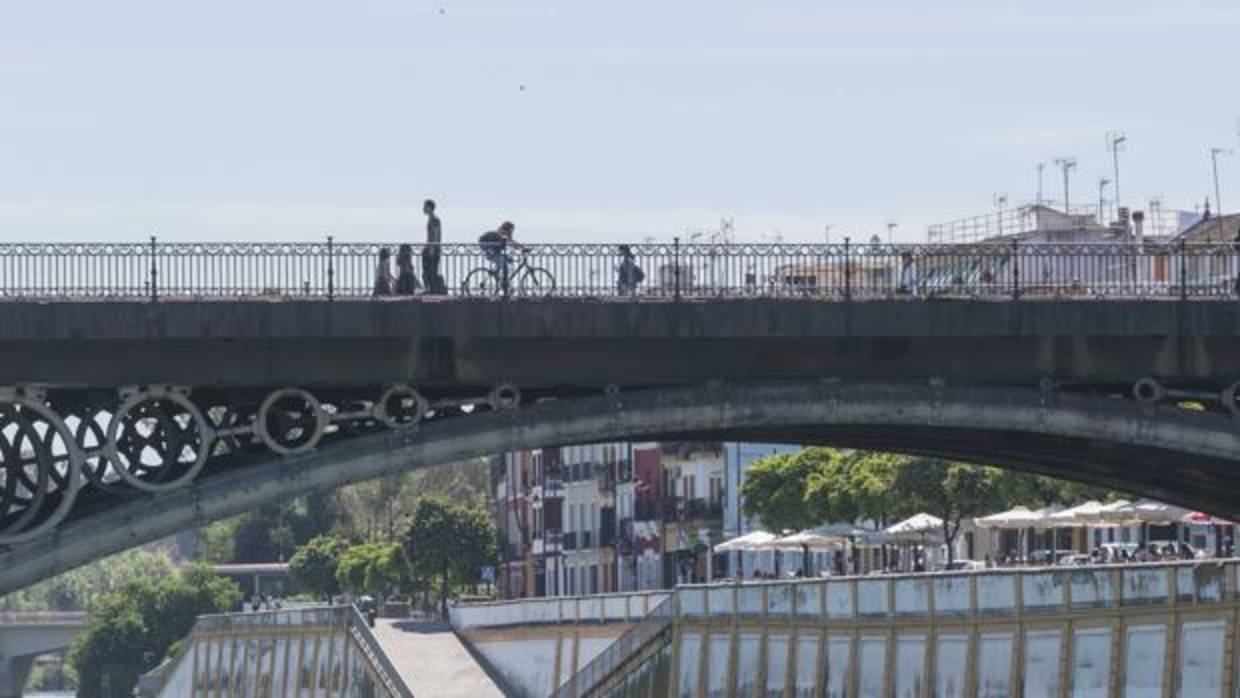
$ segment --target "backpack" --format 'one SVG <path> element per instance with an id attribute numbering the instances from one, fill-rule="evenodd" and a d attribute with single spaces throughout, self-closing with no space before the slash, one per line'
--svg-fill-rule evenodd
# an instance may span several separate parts
<path id="1" fill-rule="evenodd" d="M 489 252 L 503 247 L 505 242 L 503 235 L 496 231 L 488 231 L 479 237 L 478 243 L 481 249 L 485 252 Z"/>

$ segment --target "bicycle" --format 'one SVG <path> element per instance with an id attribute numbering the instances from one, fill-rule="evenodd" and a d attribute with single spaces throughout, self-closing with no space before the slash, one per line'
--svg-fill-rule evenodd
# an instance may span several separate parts
<path id="1" fill-rule="evenodd" d="M 511 281 L 516 278 L 518 295 L 544 297 L 550 296 L 555 290 L 556 284 L 555 278 L 547 269 L 535 266 L 530 263 L 528 250 L 522 250 L 520 259 L 516 265 L 509 268 L 506 281 L 501 278 L 501 270 L 492 266 L 475 267 L 466 275 L 462 288 L 462 294 L 466 296 L 488 297 L 501 295 L 508 296 L 511 291 Z"/>

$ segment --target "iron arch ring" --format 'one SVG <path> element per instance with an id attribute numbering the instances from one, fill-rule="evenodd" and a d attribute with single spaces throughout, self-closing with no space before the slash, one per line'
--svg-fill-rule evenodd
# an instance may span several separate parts
<path id="1" fill-rule="evenodd" d="M 155 492 L 172 490 L 188 484 L 195 479 L 209 458 L 214 437 L 214 431 L 201 411 L 182 393 L 166 387 L 154 387 L 147 390 L 136 392 L 126 397 L 113 415 L 109 423 L 104 451 L 105 456 L 128 485 L 142 491 Z M 148 400 L 164 400 L 170 402 L 188 414 L 201 441 L 195 460 L 183 474 L 168 482 L 154 482 L 143 479 L 135 472 L 136 468 L 124 467 L 118 447 L 121 426 L 125 417 L 135 408 Z"/>
<path id="2" fill-rule="evenodd" d="M 394 429 L 416 425 L 423 420 L 429 409 L 429 403 L 417 390 L 405 383 L 398 383 L 387 387 L 381 395 L 374 409 L 374 415 L 376 420 L 388 427 Z M 408 415 L 408 421 L 402 421 L 398 416 L 391 413 L 388 406 L 392 400 L 401 398 L 410 399 L 414 402 L 412 415 Z"/>
<path id="3" fill-rule="evenodd" d="M 330 420 L 318 399 L 308 391 L 298 388 L 283 388 L 273 392 L 265 398 L 258 411 L 255 421 L 255 430 L 262 442 L 273 452 L 283 455 L 294 455 L 312 451 L 319 443 Z M 279 401 L 289 398 L 302 401 L 307 409 L 313 413 L 314 421 L 313 431 L 303 443 L 295 446 L 285 446 L 269 431 L 268 420 L 272 410 Z"/>
<path id="4" fill-rule="evenodd" d="M 61 417 L 40 401 L 26 396 L 21 396 L 4 402 L 32 412 L 47 423 L 57 437 L 63 442 L 67 457 L 67 466 L 65 476 L 65 488 L 62 498 L 55 510 L 42 521 L 32 528 L 14 533 L 0 533 L 0 545 L 11 545 L 31 540 L 47 534 L 60 524 L 70 511 L 82 486 L 81 472 L 85 458 L 84 452 L 78 444 L 72 433 Z"/>

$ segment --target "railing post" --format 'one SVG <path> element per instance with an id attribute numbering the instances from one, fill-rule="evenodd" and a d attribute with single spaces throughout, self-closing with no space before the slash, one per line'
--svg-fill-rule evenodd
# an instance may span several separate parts
<path id="1" fill-rule="evenodd" d="M 851 268 L 850 249 L 851 251 L 850 236 L 844 237 L 844 297 L 846 301 L 851 301 Z"/>
<path id="2" fill-rule="evenodd" d="M 153 235 L 150 238 L 149 249 L 150 259 L 149 282 L 149 297 L 152 302 L 158 301 L 158 278 L 157 255 L 157 237 Z"/>
<path id="3" fill-rule="evenodd" d="M 327 292 L 329 301 L 334 301 L 334 239 L 332 235 L 327 235 L 327 252 L 328 256 L 327 275 Z"/>
<path id="4" fill-rule="evenodd" d="M 1180 262 L 1179 266 L 1180 284 L 1180 301 L 1186 301 L 1188 293 L 1187 287 L 1188 281 L 1187 275 L 1186 252 L 1186 241 L 1182 236 L 1179 241 L 1179 256 Z"/>
<path id="5" fill-rule="evenodd" d="M 674 299 L 678 301 L 681 296 L 681 277 L 680 254 L 680 244 L 678 236 L 673 239 L 673 264 L 674 286 Z"/>
<path id="6" fill-rule="evenodd" d="M 1018 300 L 1020 296 L 1020 269 L 1019 246 L 1018 240 L 1012 240 L 1012 258 L 1013 280 L 1012 296 L 1014 300 Z"/>

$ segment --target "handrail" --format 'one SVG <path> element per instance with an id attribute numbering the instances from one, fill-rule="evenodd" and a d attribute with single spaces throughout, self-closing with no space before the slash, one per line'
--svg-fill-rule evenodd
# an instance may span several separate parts
<path id="1" fill-rule="evenodd" d="M 381 679 L 393 694 L 405 698 L 415 698 L 412 690 L 408 687 L 388 656 L 383 650 L 357 606 L 351 604 L 348 619 L 351 633 L 359 642 L 363 650 L 379 670 Z"/>
<path id="2" fill-rule="evenodd" d="M 585 695 L 598 686 L 648 643 L 671 626 L 674 597 L 670 595 L 643 618 L 626 631 L 565 683 L 553 692 L 553 698 L 577 698 Z"/>
<path id="3" fill-rule="evenodd" d="M 380 249 L 398 255 L 397 243 L 290 242 L 286 243 L 0 243 L 0 301 L 117 299 L 139 302 L 242 299 L 331 301 L 352 299 L 509 301 L 550 298 L 677 302 L 713 299 L 769 298 L 845 302 L 895 298 L 1010 297 L 1020 269 L 1020 298 L 1235 298 L 1240 274 L 1240 251 L 1234 243 L 1140 242 L 1123 235 L 1094 243 L 1014 243 L 1015 238 L 963 244 L 792 244 L 633 244 L 629 260 L 615 244 L 530 244 L 526 249 L 534 271 L 513 267 L 505 289 L 498 268 L 475 244 L 447 243 L 432 247 L 436 279 L 421 279 L 424 244 L 409 246 L 417 265 L 401 265 L 410 272 L 396 283 L 392 295 L 375 295 Z"/>

